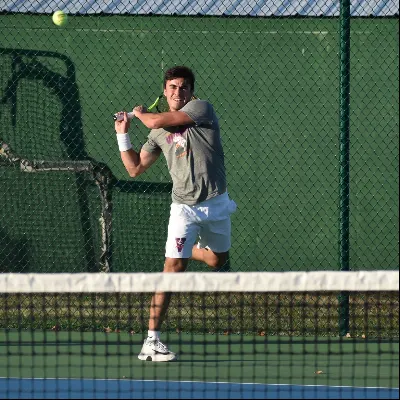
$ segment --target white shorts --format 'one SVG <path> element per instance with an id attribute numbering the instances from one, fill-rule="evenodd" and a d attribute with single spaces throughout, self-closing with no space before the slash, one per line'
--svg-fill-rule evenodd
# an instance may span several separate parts
<path id="1" fill-rule="evenodd" d="M 165 257 L 172 258 L 190 258 L 192 254 L 192 248 L 198 238 L 198 248 L 204 248 L 206 247 L 215 252 L 220 253 L 228 251 L 231 246 L 231 223 L 230 216 L 236 209 L 236 203 L 232 200 L 230 200 L 228 194 L 225 193 L 193 206 L 182 204 L 172 203 L 171 206 L 167 240 L 166 245 Z"/>

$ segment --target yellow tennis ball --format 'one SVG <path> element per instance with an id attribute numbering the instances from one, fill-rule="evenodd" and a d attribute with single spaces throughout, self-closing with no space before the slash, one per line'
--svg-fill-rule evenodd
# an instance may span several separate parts
<path id="1" fill-rule="evenodd" d="M 53 13 L 52 19 L 55 25 L 60 26 L 65 26 L 67 22 L 68 19 L 67 14 L 66 14 L 62 11 L 60 10 Z"/>

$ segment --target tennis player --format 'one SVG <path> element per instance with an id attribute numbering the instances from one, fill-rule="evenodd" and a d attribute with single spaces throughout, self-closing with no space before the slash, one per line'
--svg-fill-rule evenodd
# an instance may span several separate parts
<path id="1" fill-rule="evenodd" d="M 130 177 L 137 177 L 148 169 L 159 157 L 163 152 L 173 183 L 172 200 L 165 252 L 164 272 L 184 272 L 187 268 L 189 259 L 198 260 L 217 270 L 227 262 L 231 241 L 231 223 L 230 216 L 236 209 L 236 203 L 228 197 L 224 159 L 224 154 L 221 142 L 219 123 L 213 107 L 208 101 L 192 99 L 195 85 L 195 77 L 191 69 L 184 66 L 177 66 L 166 71 L 164 78 L 164 92 L 170 111 L 161 113 L 149 113 L 144 106 L 138 106 L 133 109 L 133 115 L 151 130 L 147 141 L 139 152 L 133 149 L 128 132 L 130 122 L 126 112 L 118 113 L 124 120 L 114 122 L 122 161 Z M 151 303 L 148 336 L 145 340 L 138 358 L 145 361 L 171 361 L 177 358 L 160 339 L 160 329 L 169 304 L 171 294 L 158 292 L 153 295 Z"/>

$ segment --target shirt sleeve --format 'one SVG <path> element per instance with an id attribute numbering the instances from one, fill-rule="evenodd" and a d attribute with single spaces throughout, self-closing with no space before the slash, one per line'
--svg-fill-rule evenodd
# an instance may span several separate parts
<path id="1" fill-rule="evenodd" d="M 195 123 L 195 124 L 199 126 L 204 125 L 212 125 L 214 118 L 214 111 L 212 105 L 206 101 L 202 100 L 193 100 L 189 102 L 179 111 L 185 112 Z"/>
<path id="2" fill-rule="evenodd" d="M 146 142 L 142 147 L 142 149 L 150 153 L 154 153 L 154 152 L 158 151 L 159 147 L 155 140 L 152 138 L 151 133 L 150 133 Z"/>

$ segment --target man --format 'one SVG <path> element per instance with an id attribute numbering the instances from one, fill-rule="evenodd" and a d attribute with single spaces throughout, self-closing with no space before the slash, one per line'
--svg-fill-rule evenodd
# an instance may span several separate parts
<path id="1" fill-rule="evenodd" d="M 224 265 L 228 259 L 228 253 L 231 243 L 231 227 L 230 214 L 236 210 L 236 204 L 228 198 L 223 152 L 220 135 L 219 124 L 212 105 L 206 101 L 192 99 L 195 85 L 195 76 L 188 67 L 178 66 L 167 70 L 164 77 L 164 92 L 170 111 L 161 113 L 150 113 L 142 106 L 138 106 L 133 109 L 133 115 L 151 130 L 147 141 L 138 153 L 132 147 L 128 133 L 130 123 L 126 112 L 117 113 L 123 120 L 116 120 L 115 127 L 122 161 L 131 178 L 139 176 L 157 160 L 162 152 L 165 156 L 170 174 L 173 182 L 172 199 L 165 254 L 164 272 L 182 272 L 186 270 L 189 259 L 201 261 L 216 269 Z M 151 302 L 148 337 L 144 342 L 139 359 L 149 361 L 173 361 L 177 356 L 160 341 L 161 325 L 169 304 L 171 294 L 158 292 L 153 295 Z M 198 245 L 194 244 L 199 237 Z"/>

